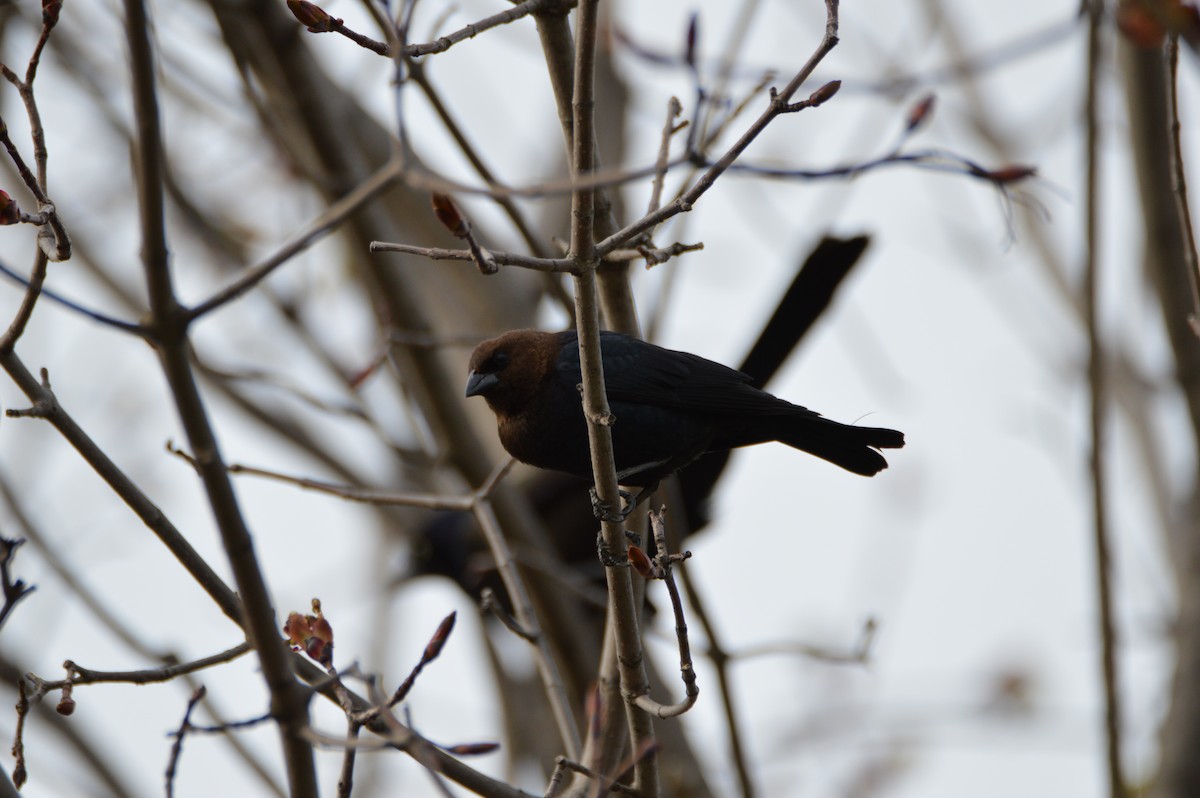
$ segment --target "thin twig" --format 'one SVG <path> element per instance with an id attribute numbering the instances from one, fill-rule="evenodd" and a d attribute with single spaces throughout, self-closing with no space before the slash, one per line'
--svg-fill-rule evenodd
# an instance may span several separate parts
<path id="1" fill-rule="evenodd" d="M 477 256 L 469 250 L 457 250 L 429 247 L 422 247 L 390 242 L 373 241 L 370 245 L 370 252 L 396 252 L 417 255 L 434 260 L 476 261 Z M 571 273 L 575 266 L 571 260 L 534 257 L 512 253 L 488 251 L 495 264 L 517 266 L 531 270 L 549 273 Z"/>
<path id="2" fill-rule="evenodd" d="M 632 786 L 605 777 L 579 762 L 561 756 L 556 758 L 556 768 L 561 768 L 573 771 L 589 778 L 596 784 L 598 793 L 602 793 L 606 791 L 621 795 L 640 796 L 641 792 Z"/>
<path id="3" fill-rule="evenodd" d="M 322 481 L 234 463 L 228 466 L 229 473 L 251 475 L 291 484 L 301 488 L 331 495 L 353 502 L 376 505 L 408 506 L 434 510 L 456 510 L 467 512 L 471 510 L 474 502 L 473 496 L 440 495 L 424 493 L 402 493 L 378 491 L 346 485 L 339 485 Z M 177 454 L 184 456 L 182 452 L 173 450 Z"/>
<path id="4" fill-rule="evenodd" d="M 681 581 L 694 617 L 709 644 L 705 653 L 717 674 L 717 688 L 728 734 L 730 754 L 738 780 L 742 798 L 753 798 L 757 793 L 750 772 L 745 748 L 743 728 L 737 716 L 738 703 L 734 700 L 733 683 L 730 673 L 731 658 L 726 652 L 720 635 L 711 619 L 704 596 L 694 583 L 689 568 L 681 571 Z M 682 506 L 683 498 L 678 479 L 670 479 L 667 486 L 670 503 Z M 671 537 L 678 542 L 683 535 L 676 534 Z"/>
<path id="5" fill-rule="evenodd" d="M 433 42 L 405 45 L 402 51 L 406 56 L 415 57 L 444 52 L 455 44 L 474 37 L 492 28 L 509 23 L 538 12 L 551 5 L 560 5 L 562 0 L 527 0 L 503 11 L 466 26 L 449 34 L 440 37 Z"/>
<path id="6" fill-rule="evenodd" d="M 17 548 L 26 541 L 20 538 L 12 540 L 0 536 L 0 590 L 3 594 L 3 606 L 0 606 L 0 629 L 20 601 L 29 596 L 37 588 L 29 585 L 20 579 L 13 579 L 9 569 Z"/>
<path id="7" fill-rule="evenodd" d="M 40 698 L 50 691 L 62 689 L 68 685 L 74 686 L 104 683 L 126 683 L 140 685 L 170 681 L 182 675 L 195 672 L 232 661 L 252 650 L 249 643 L 244 642 L 223 652 L 189 662 L 168 665 L 156 668 L 131 671 L 102 671 L 85 668 L 70 660 L 63 663 L 68 675 L 67 679 L 50 681 L 41 679 L 32 674 L 27 674 L 27 678 L 35 685 L 35 697 Z"/>
<path id="8" fill-rule="evenodd" d="M 189 700 L 180 726 L 175 736 L 175 740 L 172 746 L 165 777 L 167 798 L 174 798 L 174 783 L 178 761 L 182 752 L 183 741 L 190 724 L 190 717 L 197 704 L 203 699 L 207 690 L 202 686 L 197 688 Z"/>
<path id="9" fill-rule="evenodd" d="M 722 652 L 720 656 L 728 660 L 745 660 L 774 655 L 801 656 L 817 661 L 834 664 L 866 664 L 870 660 L 878 627 L 874 618 L 868 618 L 864 622 L 854 647 L 847 651 L 837 651 L 826 647 L 800 642 L 785 642 L 767 643 L 746 647 L 733 652 Z M 710 657 L 715 658 L 719 655 L 711 648 L 705 653 Z"/>
<path id="10" fill-rule="evenodd" d="M 601 256 L 680 213 L 690 211 L 693 205 L 738 158 L 776 117 L 822 103 L 821 88 L 805 101 L 793 104 L 791 99 L 819 64 L 838 42 L 838 0 L 826 0 L 827 17 L 825 33 L 815 52 L 782 90 L 773 93 L 767 108 L 729 149 L 705 173 L 694 186 L 677 199 L 614 233 L 596 245 L 597 255 Z"/>
<path id="11" fill-rule="evenodd" d="M 670 141 L 674 134 L 682 129 L 682 125 L 677 125 L 675 121 L 683 110 L 678 98 L 673 96 L 668 100 L 666 117 L 660 137 L 660 143 L 650 197 L 648 203 L 647 213 L 651 213 L 660 207 L 664 183 L 668 169 L 670 153 Z"/>
<path id="12" fill-rule="evenodd" d="M 1189 206 L 1186 175 L 1181 142 L 1181 126 L 1178 111 L 1178 90 L 1177 81 L 1178 59 L 1178 34 L 1172 34 L 1167 45 L 1168 72 L 1166 93 L 1170 116 L 1172 188 L 1176 202 L 1179 225 L 1183 235 L 1184 256 L 1193 300 L 1193 314 L 1188 318 L 1193 331 L 1200 337 L 1200 260 L 1198 256 L 1194 229 L 1192 224 Z"/>
<path id="13" fill-rule="evenodd" d="M 1120 710 L 1116 656 L 1117 645 L 1111 581 L 1112 567 L 1105 485 L 1106 354 L 1099 330 L 1099 298 L 1098 294 L 1100 185 L 1099 150 L 1100 79 L 1103 56 L 1103 22 L 1105 14 L 1103 0 L 1092 0 L 1088 5 L 1089 16 L 1086 82 L 1085 164 L 1085 242 L 1083 287 L 1087 336 L 1089 346 L 1088 375 L 1090 391 L 1090 427 L 1091 445 L 1089 456 L 1093 509 L 1093 532 L 1096 557 L 1095 568 L 1100 633 L 1109 791 L 1110 798 L 1123 798 L 1125 790 L 1121 752 Z"/>
<path id="14" fill-rule="evenodd" d="M 294 256 L 307 249 L 338 228 L 343 221 L 369 201 L 394 184 L 403 175 L 403 165 L 398 159 L 392 159 L 354 189 L 330 205 L 292 239 L 266 258 L 251 266 L 233 283 L 187 311 L 187 321 L 193 321 L 242 296 Z"/>
<path id="15" fill-rule="evenodd" d="M 186 538 L 128 475 L 116 466 L 108 456 L 86 433 L 63 407 L 50 387 L 48 375 L 43 368 L 40 382 L 13 351 L 0 348 L 0 364 L 18 386 L 32 402 L 31 408 L 24 410 L 9 408 L 5 414 L 10 417 L 27 416 L 41 418 L 49 422 L 159 539 L 214 601 L 225 615 L 240 625 L 242 621 L 241 603 L 236 593 L 226 585 L 206 561 L 199 555 Z"/>
<path id="16" fill-rule="evenodd" d="M 524 637 L 533 644 L 535 662 L 554 716 L 561 741 L 569 756 L 577 757 L 581 748 L 578 727 L 566 688 L 547 638 L 542 632 L 532 602 L 492 507 L 491 501 L 485 498 L 492 488 L 486 485 L 486 493 L 481 489 L 474 508 L 474 514 L 493 554 L 499 572 L 514 608 L 517 622 L 525 633 Z"/>
<path id="17" fill-rule="evenodd" d="M 91 309 L 64 297 L 43 287 L 39 289 L 41 296 L 76 313 L 106 326 L 110 326 L 123 332 L 130 333 L 145 339 L 149 333 L 142 325 L 122 320 Z M 0 261 L 0 273 L 28 289 L 32 287 L 32 281 L 19 274 L 4 263 Z"/>
<path id="18" fill-rule="evenodd" d="M 348 744 L 343 753 L 343 758 L 336 793 L 338 798 L 350 798 L 353 788 L 353 780 L 357 749 L 354 745 Z M 348 719 L 347 742 L 352 743 L 358 740 L 361 726 L 358 722 Z"/>
<path id="19" fill-rule="evenodd" d="M 634 700 L 640 708 L 659 718 L 676 717 L 685 713 L 694 705 L 699 695 L 694 664 L 691 655 L 687 626 L 684 616 L 682 600 L 673 575 L 673 564 L 690 558 L 690 551 L 677 555 L 670 555 L 667 543 L 664 506 L 656 513 L 650 513 L 650 521 L 657 552 L 654 561 L 654 577 L 662 579 L 668 591 L 672 606 L 679 656 L 681 677 L 685 688 L 685 699 L 673 705 L 664 705 L 643 694 Z"/>
<path id="20" fill-rule="evenodd" d="M 23 737 L 25 722 L 30 710 L 31 704 L 28 697 L 25 680 L 18 680 L 18 698 L 16 706 L 16 727 L 14 733 L 14 740 L 11 751 L 14 761 L 12 780 L 17 789 L 21 788 L 27 779 L 28 774 L 24 753 Z"/>

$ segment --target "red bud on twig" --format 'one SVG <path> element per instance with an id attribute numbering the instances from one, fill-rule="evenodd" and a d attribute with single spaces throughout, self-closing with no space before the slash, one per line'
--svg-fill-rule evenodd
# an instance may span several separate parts
<path id="1" fill-rule="evenodd" d="M 302 650 L 311 658 L 326 667 L 332 665 L 333 647 L 333 632 L 331 626 L 322 614 L 320 600 L 313 599 L 312 604 L 314 615 L 302 615 L 296 612 L 290 613 L 282 630 L 296 649 Z"/>
<path id="2" fill-rule="evenodd" d="M 936 98 L 934 94 L 928 94 L 915 104 L 909 111 L 906 126 L 906 132 L 911 133 L 919 127 L 931 117 Z"/>
<path id="3" fill-rule="evenodd" d="M 628 557 L 633 570 L 640 576 L 645 579 L 651 579 L 655 577 L 655 569 L 653 564 L 644 551 L 640 547 L 633 545 L 629 545 L 627 551 Z"/>
<path id="4" fill-rule="evenodd" d="M 341 20 L 334 18 L 319 6 L 305 0 L 287 0 L 288 7 L 298 21 L 305 25 L 310 32 L 330 32 L 341 24 Z"/>
<path id="5" fill-rule="evenodd" d="M 21 211 L 17 203 L 5 192 L 0 189 L 0 225 L 11 225 L 19 222 L 21 217 Z"/>
<path id="6" fill-rule="evenodd" d="M 1118 29 L 1133 45 L 1145 49 L 1156 49 L 1161 47 L 1167 35 L 1178 35 L 1194 47 L 1200 39 L 1200 15 L 1194 5 L 1182 3 L 1178 0 L 1160 0 L 1154 3 L 1121 1 L 1116 11 L 1116 21 Z"/>
<path id="7" fill-rule="evenodd" d="M 1035 167 L 1020 165 L 1011 165 L 992 170 L 972 170 L 973 174 L 997 184 L 1005 185 L 1036 176 L 1037 172 Z"/>

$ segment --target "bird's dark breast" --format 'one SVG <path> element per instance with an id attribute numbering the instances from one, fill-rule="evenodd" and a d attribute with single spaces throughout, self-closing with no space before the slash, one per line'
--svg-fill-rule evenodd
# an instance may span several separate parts
<path id="1" fill-rule="evenodd" d="M 653 406 L 623 402 L 612 402 L 610 408 L 616 420 L 611 429 L 617 470 L 621 483 L 636 486 L 649 485 L 690 462 L 706 450 L 713 434 L 711 421 L 688 413 Z M 562 471 L 591 479 L 592 471 L 586 424 L 577 391 L 569 402 L 546 401 L 503 419 L 499 429 L 500 438 L 507 451 L 518 460 L 538 467 Z"/>

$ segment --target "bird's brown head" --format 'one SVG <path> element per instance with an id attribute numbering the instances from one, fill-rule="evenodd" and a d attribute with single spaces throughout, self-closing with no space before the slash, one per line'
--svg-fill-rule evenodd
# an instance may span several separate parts
<path id="1" fill-rule="evenodd" d="M 555 373 L 561 343 L 557 334 L 531 330 L 515 330 L 480 343 L 471 355 L 465 396 L 483 396 L 494 411 L 507 414 L 519 413 L 539 392 L 544 381 Z"/>

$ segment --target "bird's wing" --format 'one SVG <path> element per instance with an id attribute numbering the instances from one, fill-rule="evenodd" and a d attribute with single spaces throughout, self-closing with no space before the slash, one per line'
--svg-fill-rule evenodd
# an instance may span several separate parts
<path id="1" fill-rule="evenodd" d="M 605 381 L 609 400 L 638 403 L 712 415 L 755 413 L 796 413 L 796 406 L 752 387 L 750 377 L 733 369 L 690 353 L 671 350 L 628 337 L 607 334 L 602 336 Z"/>

